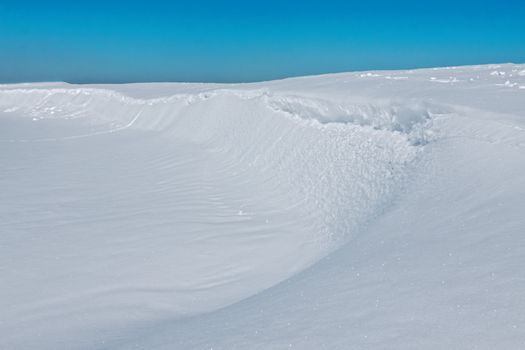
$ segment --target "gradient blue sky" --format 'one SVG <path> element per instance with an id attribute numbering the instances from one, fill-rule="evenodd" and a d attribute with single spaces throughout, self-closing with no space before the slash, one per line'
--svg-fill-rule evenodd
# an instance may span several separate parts
<path id="1" fill-rule="evenodd" d="M 525 0 L 431 1 L 339 0 L 191 1 L 111 1 L 62 1 L 0 0 L 0 82 L 42 81 L 96 82 L 171 81 L 195 81 L 232 82 L 266 80 L 290 76 L 370 69 L 390 69 L 505 62 L 525 62 Z"/>

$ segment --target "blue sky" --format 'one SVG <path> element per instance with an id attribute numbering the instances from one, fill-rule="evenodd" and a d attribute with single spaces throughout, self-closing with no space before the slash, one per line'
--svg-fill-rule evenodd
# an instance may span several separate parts
<path id="1" fill-rule="evenodd" d="M 192 1 L 111 1 L 46 1 L 0 0 L 0 82 L 39 81 L 96 82 L 176 81 L 236 82 L 266 80 L 291 76 L 371 69 L 391 69 L 504 62 L 525 62 L 525 0 L 433 1 L 340 0 Z"/>

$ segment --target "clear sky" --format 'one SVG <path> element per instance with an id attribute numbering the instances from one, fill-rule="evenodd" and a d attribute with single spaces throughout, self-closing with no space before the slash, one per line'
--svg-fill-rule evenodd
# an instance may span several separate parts
<path id="1" fill-rule="evenodd" d="M 480 0 L 474 1 L 390 0 L 266 0 L 134 1 L 94 0 L 88 1 L 0 0 L 0 82 L 42 81 L 95 82 L 175 81 L 235 82 L 265 80 L 290 76 L 372 69 L 390 69 L 505 62 L 525 63 L 525 0 Z"/>

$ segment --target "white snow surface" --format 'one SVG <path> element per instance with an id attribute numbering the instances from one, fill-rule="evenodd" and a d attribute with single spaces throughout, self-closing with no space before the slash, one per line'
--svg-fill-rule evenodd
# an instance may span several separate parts
<path id="1" fill-rule="evenodd" d="M 73 85 L 62 83 L 0 85 L 0 349 L 524 349 L 525 340 L 525 65 L 504 64 L 400 71 L 344 73 L 248 84 L 181 84 Z"/>

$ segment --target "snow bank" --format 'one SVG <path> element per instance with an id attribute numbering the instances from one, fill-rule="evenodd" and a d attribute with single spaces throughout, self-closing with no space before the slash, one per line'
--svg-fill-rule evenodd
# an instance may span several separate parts
<path id="1" fill-rule="evenodd" d="M 431 348 L 454 347 L 462 338 L 479 347 L 501 343 L 511 347 L 524 342 L 518 331 L 524 321 L 519 312 L 497 313 L 499 322 L 491 322 L 492 309 L 524 308 L 520 301 L 522 254 L 512 248 L 523 245 L 519 233 L 525 224 L 518 214 L 522 206 L 524 129 L 521 78 L 510 75 L 523 66 L 497 66 L 506 76 L 490 74 L 494 66 L 399 72 L 384 75 L 342 74 L 245 85 L 219 86 L 142 85 L 124 86 L 25 85 L 0 87 L 0 186 L 0 278 L 8 288 L 0 288 L 0 348 L 227 348 L 346 348 L 352 344 L 374 348 Z M 499 86 L 511 78 L 513 86 Z M 475 336 L 478 329 L 490 336 Z"/>

